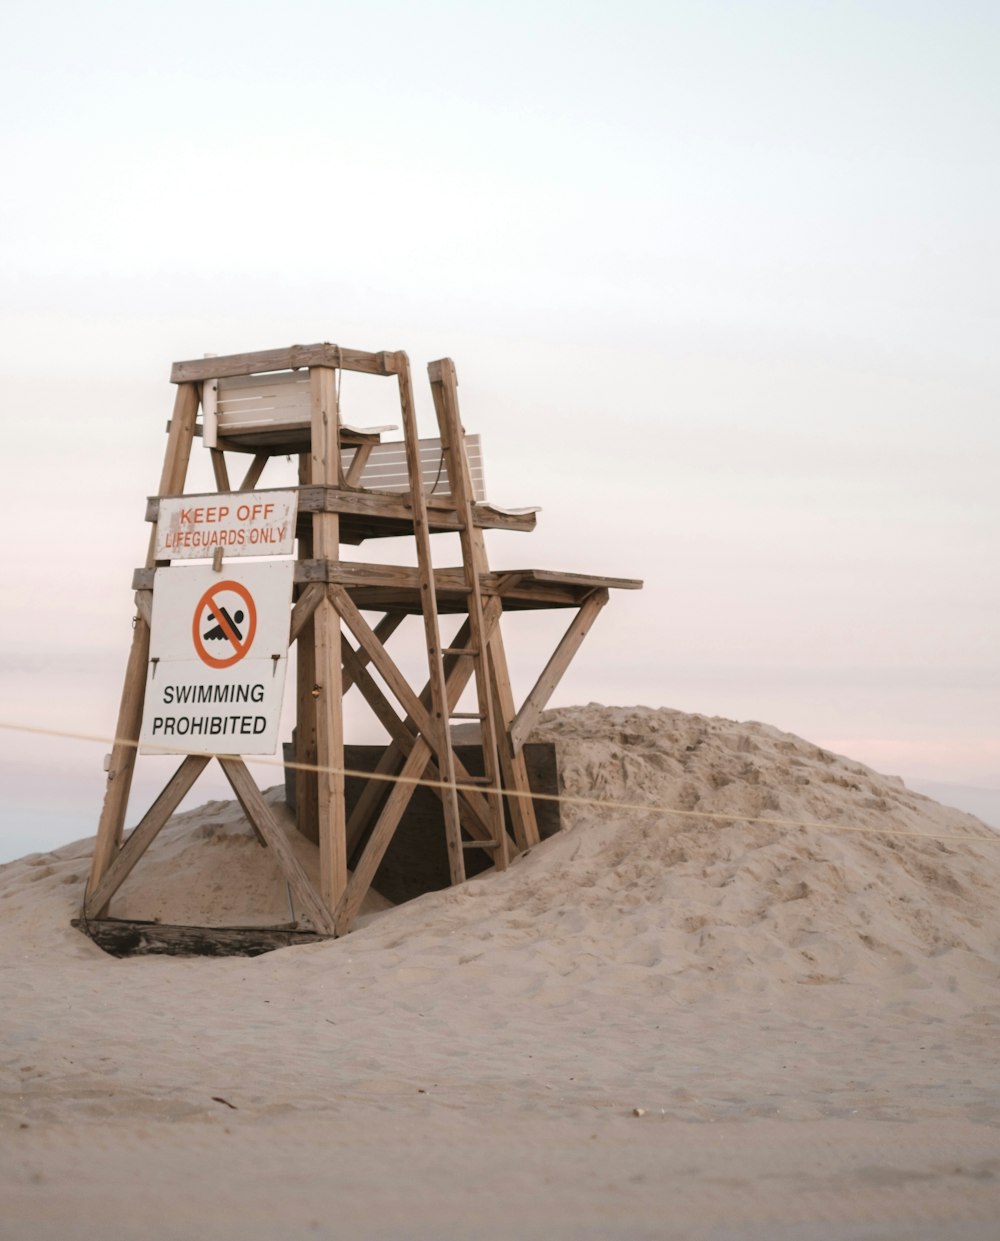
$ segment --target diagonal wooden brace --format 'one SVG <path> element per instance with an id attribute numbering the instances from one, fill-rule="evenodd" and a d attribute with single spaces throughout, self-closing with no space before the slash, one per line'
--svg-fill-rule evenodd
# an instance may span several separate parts
<path id="1" fill-rule="evenodd" d="M 599 589 L 590 594 L 584 601 L 523 704 L 510 728 L 510 734 L 515 753 L 519 754 L 549 699 L 590 629 L 595 618 L 608 601 L 609 595 L 607 589 Z"/>
<path id="2" fill-rule="evenodd" d="M 346 684 L 347 677 L 356 684 L 376 716 L 389 734 L 395 746 L 404 757 L 409 755 L 418 734 L 411 722 L 400 719 L 377 683 L 366 670 L 359 656 L 345 636 L 342 640 L 342 651 Z M 459 807 L 463 826 L 474 840 L 488 841 L 493 838 L 486 799 L 477 788 L 461 786 L 472 784 L 474 778 L 456 754 L 454 761 L 459 794 Z M 442 778 L 436 763 L 431 758 L 424 773 L 428 780 L 440 782 Z M 352 825 L 349 821 L 347 838 L 349 859 L 358 842 L 352 835 Z M 441 789 L 432 786 L 432 790 L 440 799 Z M 387 782 L 380 782 L 388 792 Z"/>
<path id="3" fill-rule="evenodd" d="M 419 735 L 394 784 L 335 912 L 336 933 L 341 936 L 349 930 L 413 793 L 414 781 L 421 777 L 432 755 L 430 745 L 424 736 Z M 449 706 L 456 704 L 473 672 L 473 659 L 459 655 L 451 657 L 453 661 L 446 677 L 446 689 Z M 484 628 L 487 638 L 499 620 L 501 605 L 498 599 L 491 597 L 484 609 Z M 377 782 L 371 780 L 369 788 Z"/>
<path id="4" fill-rule="evenodd" d="M 210 760 L 210 756 L 200 754 L 187 756 L 149 809 L 118 851 L 102 879 L 93 890 L 89 892 L 84 903 L 85 918 L 99 918 L 105 915 L 109 902 L 193 785 Z"/>
<path id="5" fill-rule="evenodd" d="M 356 804 L 348 822 L 347 833 L 349 850 L 354 848 L 365 832 L 386 792 L 386 779 L 374 778 L 369 781 Z M 445 656 L 445 667 L 449 709 L 454 707 L 472 676 L 474 669 L 471 659 L 455 654 Z M 407 756 L 406 752 L 394 742 L 387 748 L 373 773 L 375 777 L 392 777 L 399 771 Z M 501 609 L 500 601 L 495 598 L 488 601 L 484 609 L 484 616 L 488 635 L 492 633 L 499 620 Z M 467 622 L 453 641 L 456 647 L 468 646 L 470 638 L 470 627 Z M 420 701 L 425 713 L 430 699 L 430 687 L 428 683 L 420 695 Z M 409 717 L 405 723 L 411 732 L 417 731 L 415 722 Z M 424 774 L 419 771 L 418 778 Z"/>

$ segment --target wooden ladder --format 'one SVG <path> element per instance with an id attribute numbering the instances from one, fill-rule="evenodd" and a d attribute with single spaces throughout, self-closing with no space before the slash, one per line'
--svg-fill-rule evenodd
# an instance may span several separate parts
<path id="1" fill-rule="evenodd" d="M 481 601 L 477 592 L 479 631 L 470 611 L 470 644 L 462 648 L 446 648 L 442 645 L 429 529 L 421 468 L 419 441 L 409 363 L 403 354 L 399 358 L 398 378 L 416 550 L 421 604 L 429 666 L 430 720 L 432 735 L 427 740 L 437 759 L 442 786 L 440 791 L 444 814 L 450 877 L 452 885 L 464 882 L 466 877 L 454 755 L 450 725 L 453 712 L 449 698 L 444 655 L 480 659 L 474 652 L 482 649 L 482 618 Z M 484 680 L 477 661 L 475 668 L 477 691 Z M 496 848 L 506 861 L 502 829 Z M 478 842 L 481 847 L 490 847 L 489 842 Z"/>
<path id="2" fill-rule="evenodd" d="M 468 616 L 469 644 L 464 648 L 446 648 L 445 653 L 473 660 L 478 710 L 474 712 L 451 712 L 450 719 L 473 719 L 479 722 L 484 774 L 474 782 L 481 784 L 487 804 L 490 839 L 465 841 L 463 847 L 484 849 L 493 853 L 496 870 L 506 869 L 509 861 L 503 798 L 501 790 L 501 769 L 490 671 L 489 634 L 485 621 L 480 575 L 485 569 L 482 534 L 475 528 L 472 509 L 473 492 L 461 423 L 458 414 L 456 373 L 449 358 L 429 365 L 429 371 L 452 499 L 458 521 Z"/>

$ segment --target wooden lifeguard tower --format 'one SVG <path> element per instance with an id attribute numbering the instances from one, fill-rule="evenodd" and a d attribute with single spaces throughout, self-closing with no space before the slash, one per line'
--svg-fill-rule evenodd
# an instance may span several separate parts
<path id="1" fill-rule="evenodd" d="M 134 574 L 136 618 L 82 922 L 100 943 L 110 900 L 213 757 L 218 760 L 260 841 L 271 849 L 311 930 L 300 928 L 267 945 L 348 932 L 418 782 L 429 783 L 440 801 L 451 883 L 464 882 L 466 850 L 484 850 L 497 870 L 540 839 L 522 750 L 529 733 L 613 588 L 637 589 L 641 581 L 538 570 L 492 571 L 483 537 L 486 530 L 532 531 L 536 510 L 502 510 L 486 502 L 482 491 L 478 437 L 466 436 L 460 420 L 455 367 L 447 358 L 428 367 L 439 438 L 419 440 L 409 360 L 404 352 L 369 352 L 319 344 L 175 363 L 170 377 L 177 389 L 159 488 L 145 515 L 153 525 L 146 564 Z M 211 457 L 217 493 L 185 498 L 206 504 L 254 493 L 271 458 L 293 456 L 299 460 L 293 597 L 286 642 L 297 643 L 295 812 L 299 829 L 319 844 L 320 890 L 311 883 L 239 754 L 187 752 L 181 740 L 169 747 L 183 757 L 173 776 L 127 838 L 123 832 L 143 715 L 155 591 L 164 574 L 178 573 L 156 542 L 162 504 L 184 495 L 192 449 L 199 434 Z M 523 704 L 514 701 L 500 622 L 505 611 L 567 609 L 572 619 Z M 391 739 L 349 814 L 345 803 L 343 697 L 355 686 Z M 359 372 L 397 381 L 403 440 L 384 440 L 385 427 L 362 429 L 343 423 L 338 406 L 338 372 Z M 420 614 L 428 660 L 426 685 L 410 684 L 386 646 L 405 616 Z M 414 539 L 417 565 L 384 565 L 341 559 L 341 546 L 400 534 Z M 473 776 L 456 755 L 451 724 L 460 718 L 479 725 L 483 774 Z M 462 553 L 459 567 L 434 568 L 431 536 L 457 532 Z M 465 618 L 455 638 L 443 645 L 439 618 L 449 613 Z M 458 711 L 459 700 L 470 683 L 475 689 L 475 710 Z M 224 552 L 215 551 L 214 568 L 221 571 Z M 246 464 L 239 475 L 229 473 L 239 458 Z"/>

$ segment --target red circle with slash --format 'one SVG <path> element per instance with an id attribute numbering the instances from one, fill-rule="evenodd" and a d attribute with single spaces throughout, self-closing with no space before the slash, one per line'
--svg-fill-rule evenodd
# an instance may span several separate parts
<path id="1" fill-rule="evenodd" d="M 193 620 L 192 633 L 195 650 L 201 660 L 211 668 L 224 669 L 237 663 L 247 655 L 254 640 L 257 619 L 254 601 L 248 589 L 236 580 L 226 580 L 213 585 L 203 594 L 196 607 Z M 245 632 L 239 626 L 244 622 L 241 616 L 238 623 L 218 598 L 225 592 L 234 592 L 246 606 Z M 223 640 L 228 642 L 232 648 L 233 653 L 227 657 L 220 658 L 210 653 L 205 646 L 206 640 Z M 205 623 L 201 619 L 206 609 L 211 613 L 211 620 Z M 212 625 L 207 634 L 202 632 L 204 623 Z"/>

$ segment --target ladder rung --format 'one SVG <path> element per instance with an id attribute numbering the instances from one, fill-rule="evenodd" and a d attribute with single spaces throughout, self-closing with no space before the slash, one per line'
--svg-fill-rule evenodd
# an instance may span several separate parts
<path id="1" fill-rule="evenodd" d="M 478 712 L 452 712 L 449 718 L 454 719 L 474 719 L 481 720 L 485 719 L 485 714 Z"/>
<path id="2" fill-rule="evenodd" d="M 500 842 L 496 840 L 493 839 L 484 841 L 462 841 L 462 848 L 477 848 L 489 850 L 500 848 Z"/>
<path id="3" fill-rule="evenodd" d="M 493 786 L 493 780 L 488 776 L 480 776 L 470 775 L 457 780 L 458 786 L 475 785 Z"/>
<path id="4" fill-rule="evenodd" d="M 442 654 L 466 655 L 471 656 L 478 655 L 479 651 L 475 648 L 457 647 L 443 647 Z"/>

